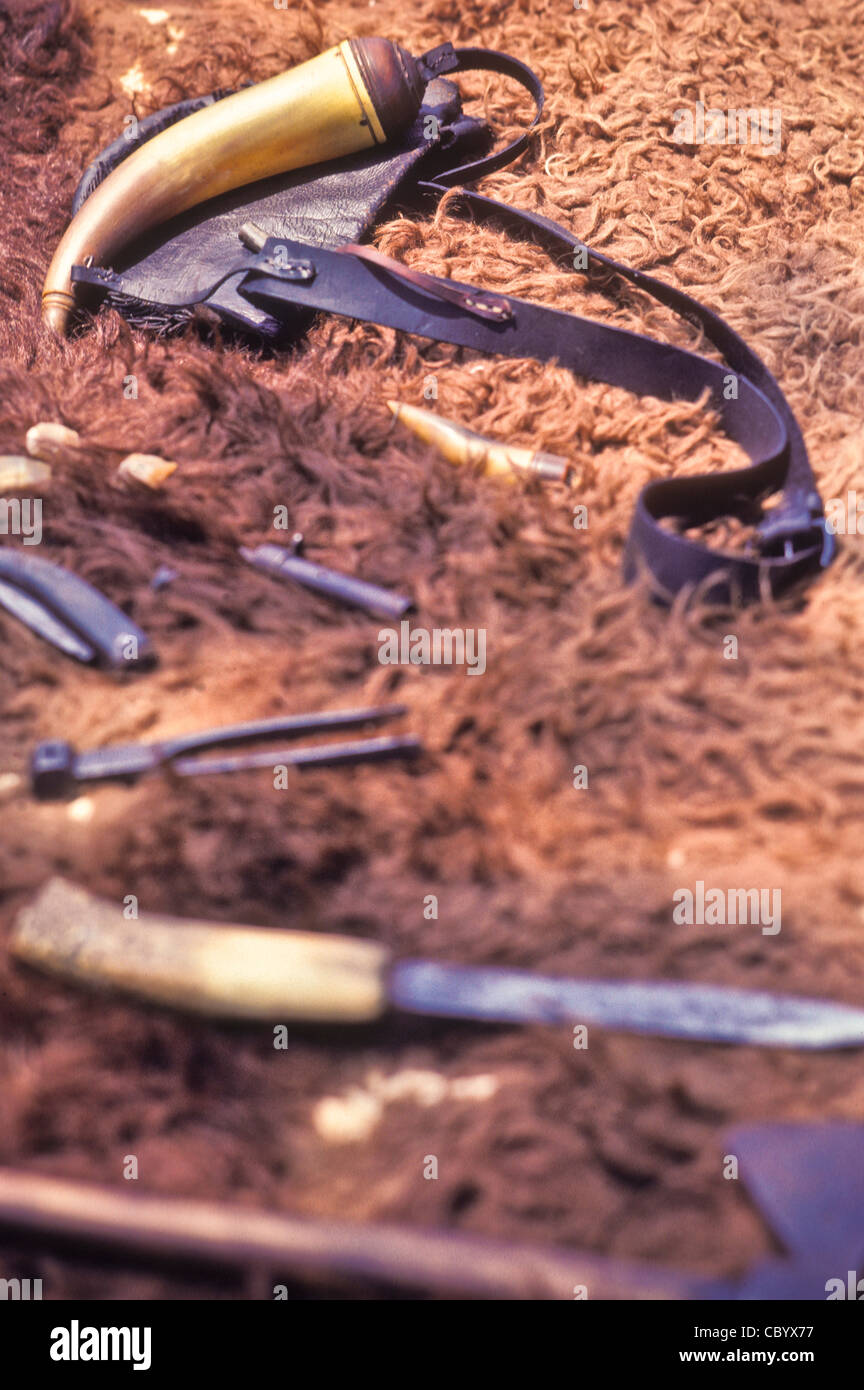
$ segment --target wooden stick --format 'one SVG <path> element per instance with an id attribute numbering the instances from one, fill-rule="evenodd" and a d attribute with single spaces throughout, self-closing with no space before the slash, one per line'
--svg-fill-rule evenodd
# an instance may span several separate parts
<path id="1" fill-rule="evenodd" d="M 383 1225 L 369 1226 L 296 1217 L 230 1205 L 122 1191 L 0 1168 L 0 1227 L 122 1248 L 131 1254 L 196 1259 L 214 1264 L 273 1270 L 344 1283 L 347 1277 L 440 1294 L 495 1299 L 575 1299 L 579 1286 L 586 1286 L 589 1298 L 690 1299 L 699 1295 L 700 1281 L 683 1275 L 556 1248 L 512 1244 L 468 1235 Z"/>

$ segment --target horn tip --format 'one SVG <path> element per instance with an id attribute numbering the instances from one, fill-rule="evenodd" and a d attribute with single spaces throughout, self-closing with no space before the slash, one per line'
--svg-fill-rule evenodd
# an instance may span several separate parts
<path id="1" fill-rule="evenodd" d="M 65 295 L 58 292 L 50 292 L 43 297 L 42 312 L 43 323 L 59 337 L 67 336 L 74 301 L 71 296 Z"/>

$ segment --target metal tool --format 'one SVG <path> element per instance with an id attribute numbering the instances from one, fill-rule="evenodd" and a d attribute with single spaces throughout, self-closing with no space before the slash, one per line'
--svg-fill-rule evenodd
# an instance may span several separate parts
<path id="1" fill-rule="evenodd" d="M 850 1274 L 855 1285 L 864 1268 L 864 1126 L 841 1122 L 824 1124 L 788 1123 L 755 1126 L 727 1131 L 722 1137 L 724 1155 L 737 1158 L 738 1176 L 769 1229 L 784 1248 L 786 1254 L 759 1261 L 738 1280 L 719 1282 L 690 1297 L 755 1301 L 826 1301 L 841 1285 L 844 1297 L 858 1297 L 847 1292 Z"/>
<path id="2" fill-rule="evenodd" d="M 413 600 L 408 596 L 397 594 L 372 584 L 313 563 L 301 556 L 304 539 L 302 533 L 296 532 L 292 538 L 289 549 L 273 543 L 260 544 L 255 550 L 240 546 L 240 555 L 253 566 L 279 578 L 293 581 L 313 590 L 351 605 L 359 607 L 379 618 L 399 619 L 414 608 Z"/>
<path id="3" fill-rule="evenodd" d="M 0 547 L 0 605 L 58 649 L 84 663 L 97 663 L 118 671 L 139 671 L 154 665 L 156 658 L 148 637 L 122 610 L 86 581 L 57 564 L 10 547 Z"/>
<path id="4" fill-rule="evenodd" d="M 11 947 L 24 960 L 66 977 L 123 989 L 142 998 L 224 1018 L 366 1022 L 382 1017 L 390 1007 L 414 1013 L 500 1023 L 593 1024 L 614 1030 L 696 1040 L 816 1049 L 864 1046 L 864 1011 L 826 1001 L 679 982 L 584 980 L 548 977 L 497 967 L 468 967 L 413 960 L 394 962 L 383 945 L 356 938 L 201 922 L 155 916 L 128 923 L 117 908 L 56 877 L 18 915 Z"/>
<path id="5" fill-rule="evenodd" d="M 864 1271 L 864 1126 L 841 1121 L 817 1124 L 789 1123 L 749 1126 L 731 1131 L 724 1138 L 728 1153 L 737 1156 L 740 1176 L 754 1202 L 797 1268 L 825 1267 L 828 1276 L 846 1278 L 848 1270 Z"/>
<path id="6" fill-rule="evenodd" d="M 207 759 L 193 756 L 211 749 L 245 744 L 272 737 L 297 737 L 307 734 L 380 723 L 406 713 L 406 706 L 393 705 L 373 708 L 284 716 L 186 734 L 151 743 L 116 745 L 77 753 L 67 741 L 55 740 L 39 743 L 32 756 L 30 770 L 32 792 L 42 800 L 61 799 L 78 792 L 82 785 L 93 782 L 115 781 L 132 782 L 141 776 L 168 766 L 176 776 L 194 776 L 269 767 L 281 764 L 303 767 L 345 764 L 418 755 L 423 745 L 412 735 L 389 736 L 335 744 L 317 745 L 295 749 L 264 750 Z"/>

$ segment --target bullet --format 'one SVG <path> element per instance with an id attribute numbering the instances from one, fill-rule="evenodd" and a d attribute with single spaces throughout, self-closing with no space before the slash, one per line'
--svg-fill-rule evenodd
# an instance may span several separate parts
<path id="1" fill-rule="evenodd" d="M 572 469 L 567 459 L 548 453 L 504 444 L 485 437 L 429 410 L 391 400 L 387 404 L 395 417 L 423 441 L 434 446 L 443 457 L 454 464 L 481 465 L 485 476 L 498 476 L 510 479 L 535 477 L 545 481 L 570 482 Z"/>

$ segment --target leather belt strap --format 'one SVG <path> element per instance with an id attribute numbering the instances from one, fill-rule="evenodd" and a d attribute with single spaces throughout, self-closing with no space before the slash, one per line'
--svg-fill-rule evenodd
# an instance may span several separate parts
<path id="1" fill-rule="evenodd" d="M 259 254 L 227 273 L 240 275 L 239 293 L 276 316 L 284 305 L 299 305 L 381 325 L 490 354 L 559 362 L 579 375 L 668 401 L 697 400 L 706 390 L 727 435 L 749 455 L 753 466 L 727 473 L 656 481 L 640 492 L 626 552 L 626 569 L 631 578 L 644 560 L 661 597 L 670 597 L 687 585 L 709 581 L 710 597 L 717 602 L 763 597 L 827 563 L 833 553 L 801 434 L 776 383 L 761 363 L 724 322 L 685 295 L 626 267 L 621 270 L 641 288 L 659 287 L 672 307 L 695 307 L 718 346 L 727 346 L 738 381 L 738 399 L 726 398 L 727 368 L 687 350 L 510 296 L 503 296 L 511 316 L 496 322 L 480 319 L 452 300 L 410 282 L 374 261 L 286 239 L 269 238 Z M 667 517 L 695 527 L 729 514 L 751 524 L 764 494 L 783 489 L 781 506 L 757 528 L 758 553 L 723 553 L 659 525 Z M 124 293 L 123 278 L 100 268 L 79 267 L 72 278 Z M 472 286 L 449 280 L 440 283 L 469 297 L 483 293 Z M 208 284 L 181 302 L 188 305 L 207 297 L 214 287 Z M 547 224 L 568 246 L 581 244 L 553 224 Z M 617 264 L 594 253 L 604 263 L 617 270 Z"/>
<path id="2" fill-rule="evenodd" d="M 468 293 L 454 286 L 452 282 L 407 267 L 365 244 L 348 243 L 335 249 L 342 254 L 350 254 L 377 265 L 405 281 L 439 298 L 456 304 L 469 313 L 494 320 L 502 320 L 511 316 L 509 305 L 503 297 L 486 292 L 472 291 Z"/>
<path id="3" fill-rule="evenodd" d="M 455 49 L 456 64 L 450 68 L 450 72 L 481 70 L 508 77 L 516 81 L 528 91 L 535 105 L 535 113 L 530 123 L 517 138 L 498 151 L 477 160 L 437 174 L 433 186 L 439 189 L 473 181 L 508 165 L 527 148 L 531 136 L 541 117 L 544 103 L 543 86 L 530 67 L 507 54 L 481 48 Z"/>
<path id="4" fill-rule="evenodd" d="M 620 275 L 690 322 L 696 323 L 738 376 L 755 386 L 774 407 L 785 431 L 785 445 L 770 455 L 748 450 L 755 467 L 726 474 L 660 480 L 647 486 L 638 498 L 624 564 L 630 578 L 643 560 L 661 592 L 672 595 L 690 582 L 700 582 L 723 565 L 726 573 L 709 597 L 725 603 L 734 593 L 744 599 L 764 598 L 766 581 L 772 593 L 830 562 L 836 550 L 834 536 L 825 529 L 823 509 L 799 425 L 778 383 L 761 360 L 721 317 L 681 291 L 588 247 L 565 228 L 541 215 L 506 205 L 463 187 L 458 200 L 479 222 L 500 221 L 513 232 L 540 232 L 547 243 L 561 252 L 585 251 L 588 263 Z M 501 168 L 524 150 L 543 112 L 543 87 L 531 69 L 509 55 L 474 48 L 456 50 L 459 72 L 479 68 L 511 77 L 527 89 L 535 104 L 535 115 L 521 137 L 497 153 L 445 172 L 419 186 L 435 196 Z M 686 524 L 703 524 L 729 514 L 757 524 L 758 555 L 723 555 L 660 526 L 662 519 L 675 518 Z M 780 504 L 763 518 L 757 503 L 769 490 L 783 489 Z M 614 362 L 611 373 L 594 378 L 625 387 L 630 383 L 615 374 Z M 644 337 L 646 351 L 679 352 Z M 733 404 L 746 413 L 749 400 L 740 394 Z M 723 422 L 731 436 L 745 448 L 743 440 L 730 430 L 726 411 Z"/>
<path id="5" fill-rule="evenodd" d="M 727 473 L 658 480 L 644 487 L 637 501 L 624 562 L 628 577 L 633 577 L 641 557 L 661 590 L 671 595 L 689 583 L 699 582 L 722 567 L 726 571 L 709 597 L 725 603 L 734 595 L 749 601 L 776 592 L 831 562 L 837 548 L 834 536 L 826 530 L 823 508 L 800 427 L 776 379 L 738 333 L 717 314 L 686 293 L 590 248 L 560 225 L 535 213 L 516 209 L 468 189 L 460 189 L 457 197 L 481 222 L 498 220 L 511 230 L 540 232 L 547 243 L 563 251 L 584 250 L 589 263 L 620 275 L 702 330 L 738 378 L 738 399 L 728 400 L 712 391 L 712 402 L 720 411 L 725 432 L 747 452 L 755 466 Z M 720 553 L 659 525 L 663 519 L 674 518 L 684 525 L 702 525 L 729 515 L 756 526 L 751 553 Z M 697 364 L 706 361 L 694 354 L 640 335 L 636 337 L 635 357 L 652 356 L 659 362 L 679 360 L 677 389 L 673 395 L 651 391 L 663 399 L 697 399 L 702 386 Z M 751 416 L 754 399 L 745 384 L 770 403 L 780 427 L 780 439 L 769 443 L 761 435 L 761 424 Z M 602 372 L 583 370 L 583 375 L 638 391 L 625 367 L 612 360 Z M 763 517 L 758 501 L 774 490 L 782 493 L 779 504 Z M 721 388 L 729 373 L 719 367 Z"/>

